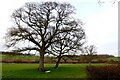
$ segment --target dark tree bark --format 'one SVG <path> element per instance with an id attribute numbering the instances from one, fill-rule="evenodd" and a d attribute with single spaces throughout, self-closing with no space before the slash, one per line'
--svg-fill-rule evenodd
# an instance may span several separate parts
<path id="1" fill-rule="evenodd" d="M 45 71 L 44 66 L 44 59 L 45 49 L 43 47 L 40 51 L 40 55 L 39 64 L 39 70 L 44 72 Z"/>
<path id="2" fill-rule="evenodd" d="M 59 54 L 58 59 L 56 63 L 55 68 L 58 68 L 60 61 L 62 57 L 61 54 Z"/>

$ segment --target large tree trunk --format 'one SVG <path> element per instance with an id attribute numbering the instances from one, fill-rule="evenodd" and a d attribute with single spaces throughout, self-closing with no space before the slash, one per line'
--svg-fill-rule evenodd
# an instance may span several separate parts
<path id="1" fill-rule="evenodd" d="M 44 66 L 44 56 L 45 52 L 44 48 L 40 50 L 40 54 L 39 65 L 39 71 L 45 72 L 43 71 L 45 71 Z"/>
<path id="2" fill-rule="evenodd" d="M 62 57 L 61 54 L 58 56 L 58 59 L 56 63 L 55 68 L 58 68 L 60 61 Z"/>

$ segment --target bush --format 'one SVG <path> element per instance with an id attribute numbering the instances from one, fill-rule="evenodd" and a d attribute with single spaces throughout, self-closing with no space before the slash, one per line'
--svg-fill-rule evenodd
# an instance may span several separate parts
<path id="1" fill-rule="evenodd" d="M 117 79 L 118 80 L 119 77 L 120 79 L 120 65 L 117 64 L 117 65 L 101 66 L 87 66 L 87 69 L 92 79 L 93 80 L 95 78 L 105 78 L 114 80 Z"/>

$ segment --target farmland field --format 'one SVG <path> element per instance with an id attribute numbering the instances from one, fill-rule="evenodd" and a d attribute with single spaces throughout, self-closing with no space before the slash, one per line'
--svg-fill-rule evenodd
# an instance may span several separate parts
<path id="1" fill-rule="evenodd" d="M 86 66 L 89 64 L 60 64 L 59 68 L 57 69 L 54 68 L 54 64 L 45 64 L 45 67 L 51 71 L 50 73 L 39 72 L 37 69 L 38 68 L 38 64 L 17 64 L 3 63 L 2 65 L 2 69 L 3 73 L 2 74 L 3 78 L 89 78 L 86 68 Z M 91 64 L 93 65 L 97 65 L 99 66 L 104 64 Z"/>
<path id="2" fill-rule="evenodd" d="M 39 59 L 39 56 L 30 56 L 18 55 L 13 55 L 15 56 L 11 55 L 1 55 L 0 53 L 0 55 L 2 58 L 3 59 L 12 59 L 10 60 L 15 59 L 28 59 L 26 60 L 35 59 Z"/>

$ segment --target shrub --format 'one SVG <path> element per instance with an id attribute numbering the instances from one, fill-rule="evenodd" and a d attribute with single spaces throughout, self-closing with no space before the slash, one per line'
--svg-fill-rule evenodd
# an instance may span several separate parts
<path id="1" fill-rule="evenodd" d="M 87 69 L 91 77 L 91 78 L 95 79 L 93 78 L 105 78 L 114 80 L 120 78 L 120 65 L 117 64 L 117 65 L 101 66 L 87 66 Z"/>

